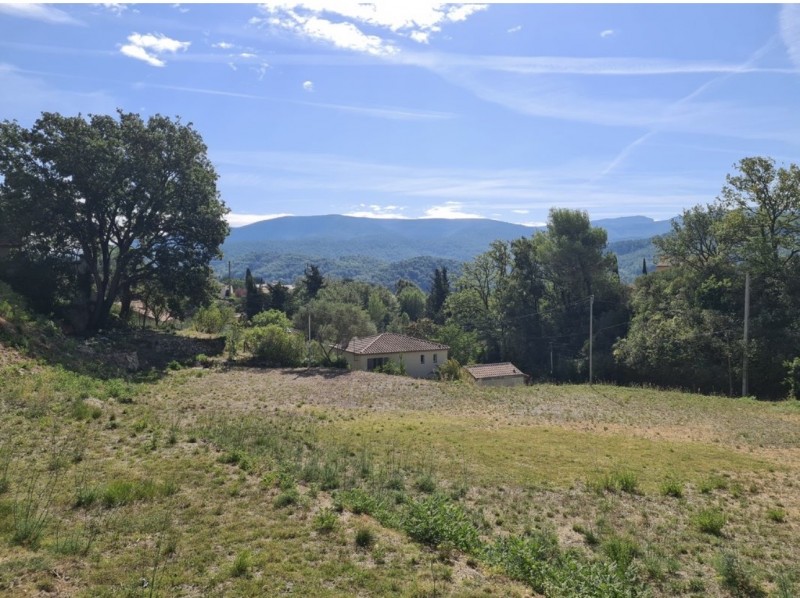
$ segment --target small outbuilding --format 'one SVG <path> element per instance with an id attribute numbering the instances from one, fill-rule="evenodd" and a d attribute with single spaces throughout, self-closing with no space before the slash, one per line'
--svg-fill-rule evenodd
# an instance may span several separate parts
<path id="1" fill-rule="evenodd" d="M 482 364 L 466 366 L 464 368 L 471 377 L 476 385 L 481 386 L 519 386 L 524 385 L 528 376 L 522 372 L 513 364 L 509 362 L 502 363 Z"/>
<path id="2" fill-rule="evenodd" d="M 335 351 L 346 359 L 351 370 L 371 371 L 391 361 L 401 364 L 409 376 L 417 378 L 432 377 L 439 365 L 447 361 L 448 357 L 449 346 L 443 344 L 396 333 L 387 332 L 371 336 L 351 339 L 346 347 L 339 345 L 334 347 Z"/>

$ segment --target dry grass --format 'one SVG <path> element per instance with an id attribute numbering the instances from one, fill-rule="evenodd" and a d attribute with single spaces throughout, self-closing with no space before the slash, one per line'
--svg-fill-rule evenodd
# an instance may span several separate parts
<path id="1" fill-rule="evenodd" d="M 316 370 L 182 369 L 153 382 L 124 387 L 124 403 L 112 396 L 107 385 L 49 370 L 20 374 L 20 360 L 0 371 L 0 468 L 4 447 L 16 446 L 9 468 L 10 489 L 0 496 L 0 590 L 15 594 L 114 596 L 277 595 L 283 593 L 320 596 L 380 595 L 425 596 L 531 595 L 531 589 L 460 551 L 433 551 L 414 542 L 394 526 L 345 508 L 329 531 L 319 531 L 320 512 L 329 517 L 343 486 L 358 483 L 369 489 L 396 474 L 404 480 L 403 490 L 387 490 L 386 496 L 418 496 L 415 480 L 428 475 L 439 490 L 453 494 L 478 520 L 485 540 L 537 530 L 554 532 L 563 547 L 576 547 L 589 558 L 603 558 L 634 542 L 634 566 L 655 595 L 727 596 L 714 565 L 721 551 L 733 552 L 755 569 L 755 582 L 773 590 L 790 577 L 800 552 L 800 465 L 800 411 L 794 403 L 767 404 L 644 389 L 546 385 L 515 389 L 486 389 L 373 374 Z M 48 522 L 38 548 L 10 543 L 15 527 L 13 509 L 33 471 L 59 471 Z M 596 481 L 624 469 L 638 481 L 638 493 L 603 491 Z M 116 480 L 142 489 L 129 502 L 109 507 L 100 497 Z M 701 511 L 719 508 L 726 516 L 720 536 L 705 534 L 693 523 Z M 335 487 L 287 467 L 292 464 L 334 468 Z M 665 479 L 680 479 L 682 497 L 665 496 L 660 489 Z M 375 541 L 365 549 L 356 545 L 356 533 L 366 527 L 374 532 Z M 76 508 L 76 496 L 91 497 L 94 490 L 99 498 Z M 275 500 L 288 491 L 297 493 L 290 502 Z M 90 411 L 74 407 L 90 400 Z"/>

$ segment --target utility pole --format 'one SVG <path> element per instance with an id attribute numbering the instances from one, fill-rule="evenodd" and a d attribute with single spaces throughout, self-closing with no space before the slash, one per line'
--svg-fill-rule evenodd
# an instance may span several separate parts
<path id="1" fill-rule="evenodd" d="M 226 297 L 230 297 L 234 294 L 232 293 L 231 270 L 231 262 L 229 259 L 228 264 L 228 287 L 226 290 L 226 294 L 225 292 Z"/>
<path id="2" fill-rule="evenodd" d="M 589 303 L 590 307 L 589 330 L 589 384 L 591 385 L 593 381 L 593 311 L 594 295 L 590 295 L 590 299 Z"/>
<path id="3" fill-rule="evenodd" d="M 742 396 L 744 397 L 748 396 L 748 348 L 749 326 L 750 300 L 750 273 L 746 271 L 745 288 L 744 325 L 743 338 L 743 362 L 742 385 Z"/>
<path id="4" fill-rule="evenodd" d="M 551 340 L 549 344 L 550 354 L 550 372 L 552 378 L 553 372 L 553 343 Z"/>
<path id="5" fill-rule="evenodd" d="M 307 366 L 310 370 L 311 352 L 311 312 L 309 308 L 308 313 L 308 355 Z"/>

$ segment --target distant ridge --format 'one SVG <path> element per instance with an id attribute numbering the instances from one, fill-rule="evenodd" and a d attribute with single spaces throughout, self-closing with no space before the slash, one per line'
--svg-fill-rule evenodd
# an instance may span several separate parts
<path id="1" fill-rule="evenodd" d="M 279 280 L 290 282 L 301 276 L 307 263 L 316 263 L 325 275 L 363 280 L 391 286 L 399 277 L 408 278 L 426 290 L 432 269 L 443 266 L 456 275 L 461 264 L 488 250 L 494 240 L 508 241 L 529 236 L 545 227 L 534 227 L 488 219 L 381 219 L 336 215 L 316 215 L 312 216 L 285 216 L 234 228 L 222 248 L 224 260 L 214 263 L 217 274 L 224 275 L 227 271 L 227 260 L 231 261 L 234 276 L 243 277 L 246 268 L 250 268 L 253 274 L 269 281 Z M 593 221 L 592 225 L 604 228 L 608 233 L 609 243 L 647 239 L 670 231 L 671 221 L 656 221 L 642 215 Z M 638 257 L 637 271 L 641 271 L 641 257 Z M 620 267 L 625 266 L 620 254 Z"/>

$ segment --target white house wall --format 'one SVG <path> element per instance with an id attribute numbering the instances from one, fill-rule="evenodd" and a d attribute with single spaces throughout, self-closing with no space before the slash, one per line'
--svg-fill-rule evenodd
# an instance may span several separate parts
<path id="1" fill-rule="evenodd" d="M 396 362 L 402 363 L 408 376 L 416 378 L 423 378 L 432 376 L 438 366 L 444 363 L 448 358 L 448 350 L 431 351 L 398 353 L 372 354 L 368 355 L 348 353 L 342 353 L 345 357 L 351 370 L 356 370 L 367 371 L 367 367 L 368 359 L 380 358 L 384 357 Z M 421 361 L 420 356 L 424 355 L 424 365 Z M 436 361 L 433 360 L 436 355 Z"/>

